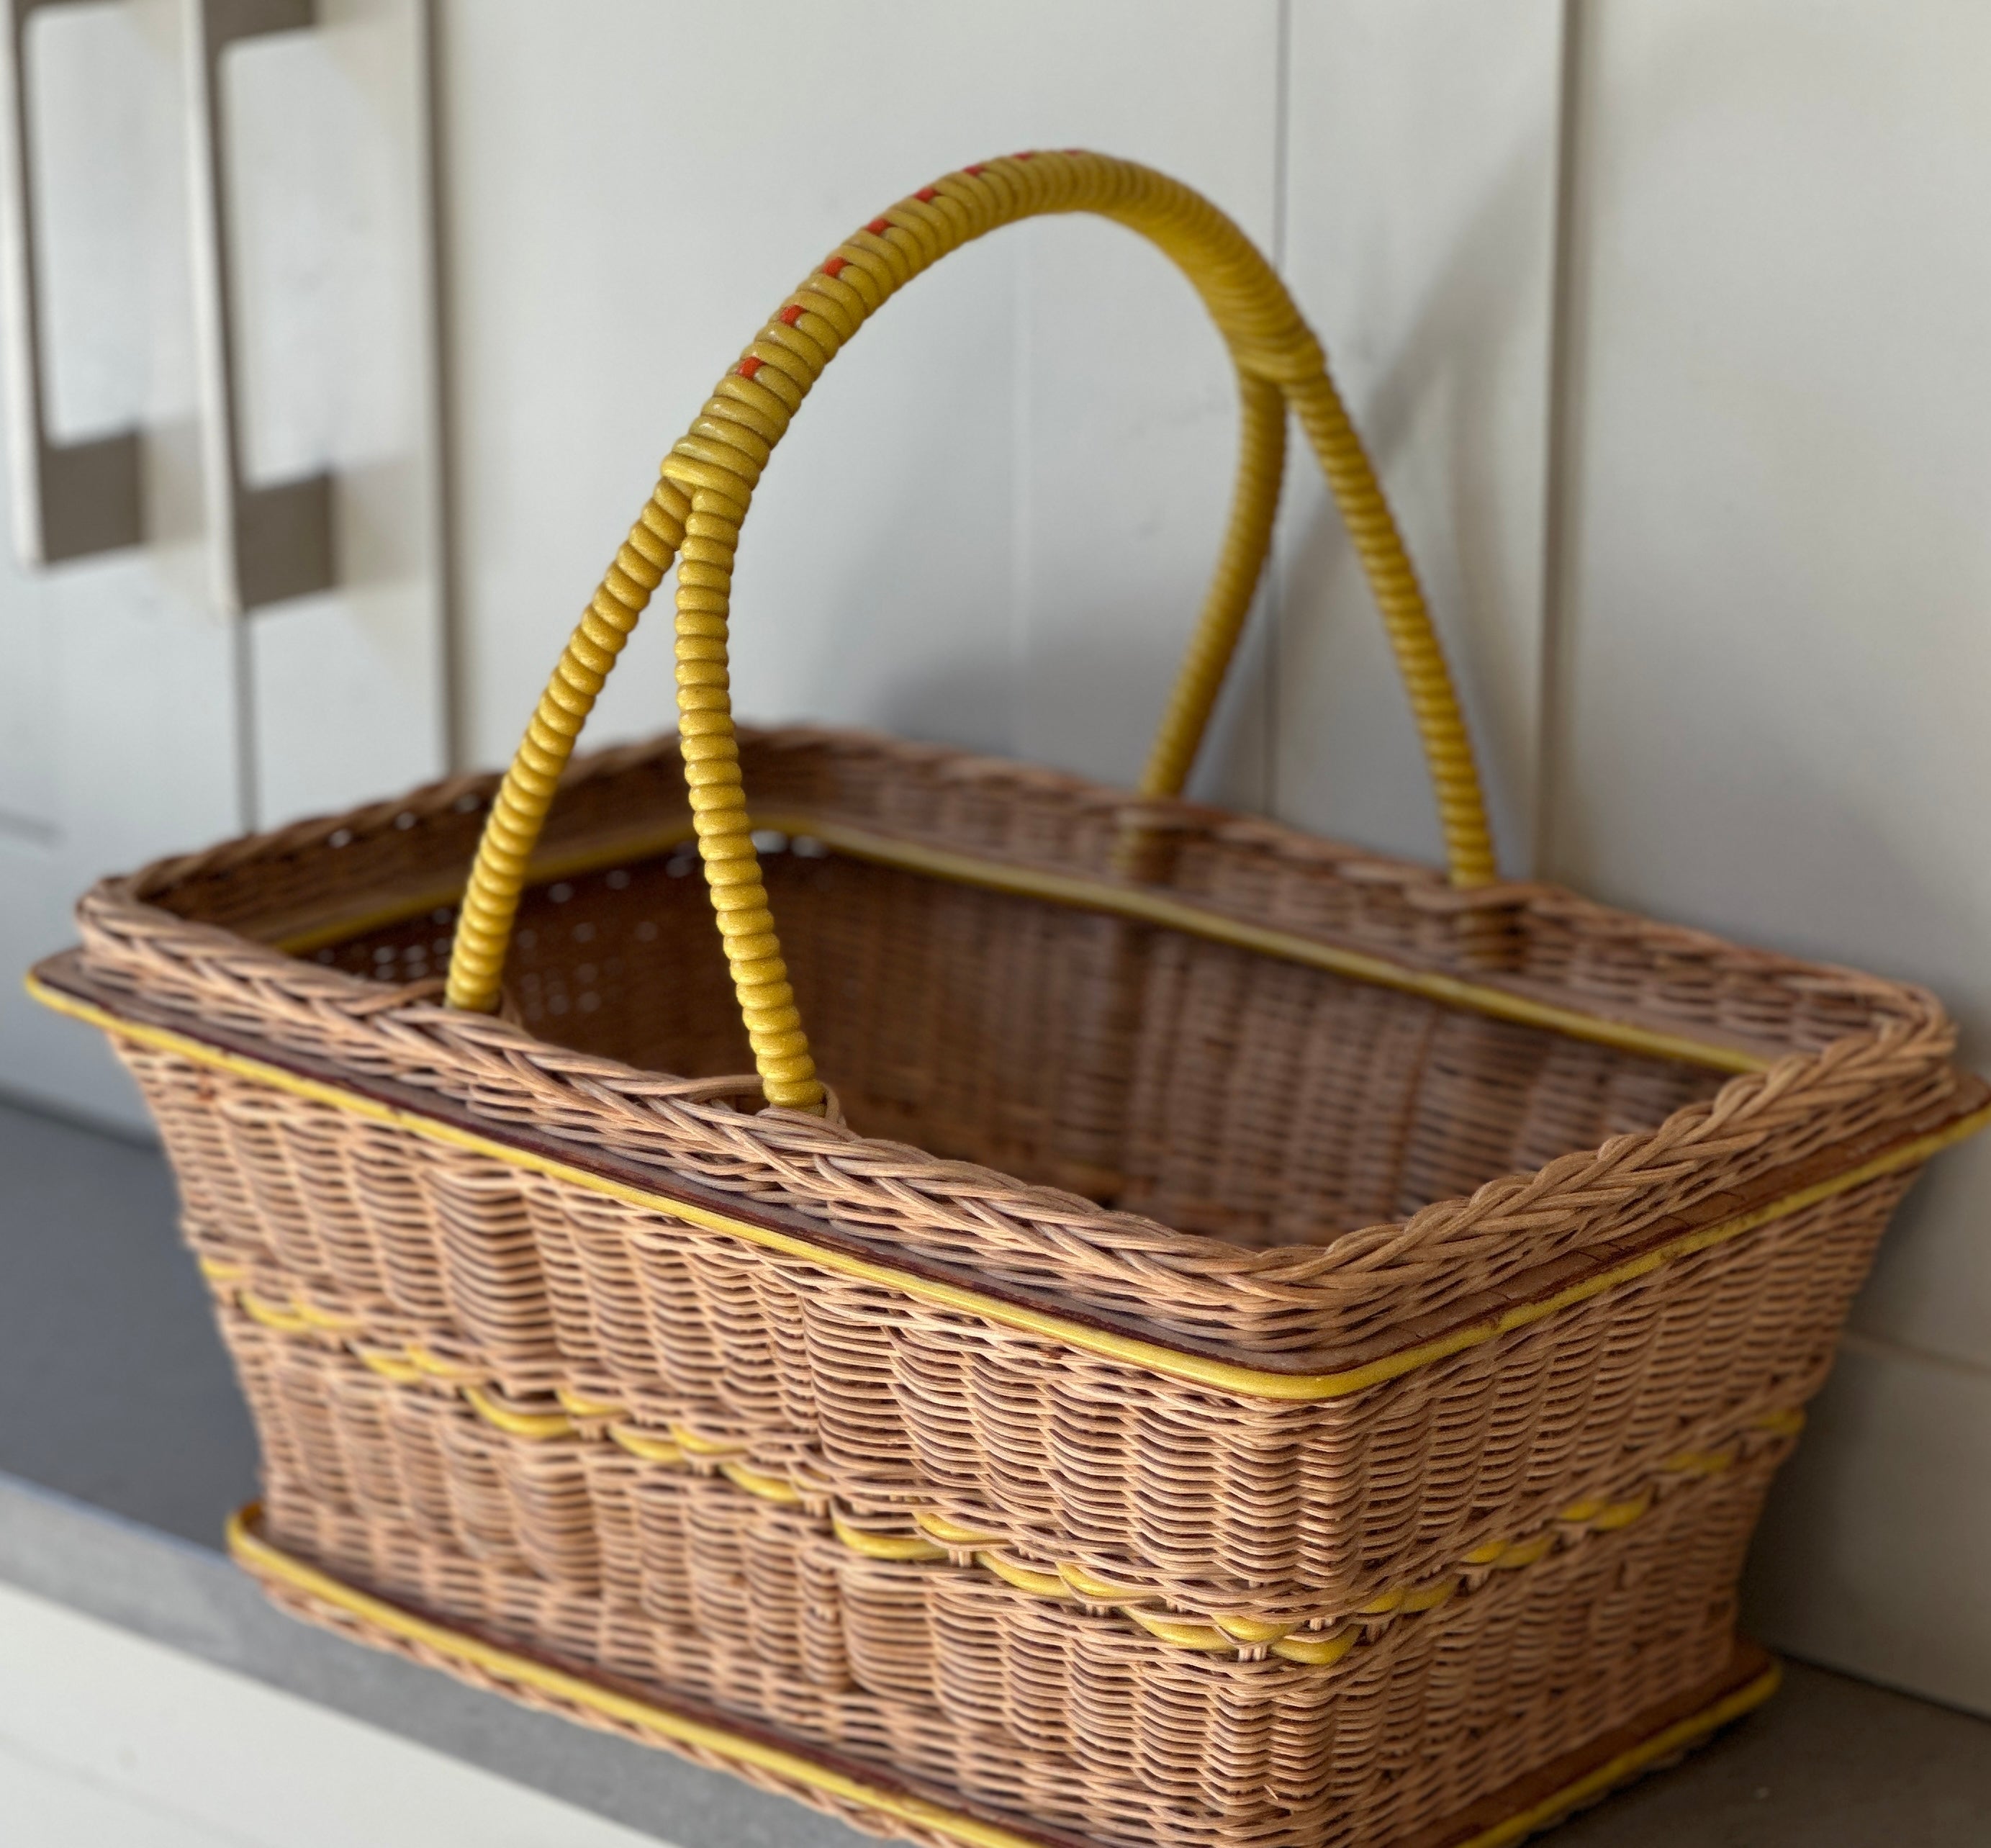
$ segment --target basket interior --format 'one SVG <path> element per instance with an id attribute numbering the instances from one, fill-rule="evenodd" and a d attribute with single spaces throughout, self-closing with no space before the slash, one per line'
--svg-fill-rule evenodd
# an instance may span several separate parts
<path id="1" fill-rule="evenodd" d="M 818 1065 L 856 1129 L 1077 1192 L 1189 1230 L 1251 1246 L 1318 1241 L 1346 1229 L 1387 1220 L 1624 1132 L 1649 1128 L 1721 1086 L 1722 1073 L 1567 1038 L 1166 928 L 953 883 L 840 854 L 808 839 L 763 853 L 771 897 Z M 696 855 L 686 847 L 534 887 L 525 897 L 506 976 L 524 1022 L 541 1038 L 649 1070 L 706 1077 L 751 1070 Z M 441 972 L 448 951 L 446 910 L 358 934 L 317 956 L 356 973 L 401 981 Z"/>

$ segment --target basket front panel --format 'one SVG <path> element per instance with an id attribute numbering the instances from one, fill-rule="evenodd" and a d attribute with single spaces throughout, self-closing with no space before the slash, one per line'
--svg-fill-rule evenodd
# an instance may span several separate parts
<path id="1" fill-rule="evenodd" d="M 1212 1657 L 1160 1643 L 1120 1618 L 1018 1592 L 975 1568 L 871 1560 L 839 1542 L 820 1516 L 747 1495 L 726 1481 L 635 1462 L 598 1441 L 526 1440 L 495 1431 L 431 1386 L 390 1383 L 332 1347 L 284 1336 L 235 1314 L 226 1322 L 265 1438 L 270 1472 L 267 1522 L 277 1542 L 353 1581 L 459 1622 L 723 1707 L 1104 1841 L 1346 1846 L 1397 1840 L 1720 1672 L 1732 1644 L 1734 1586 L 1765 1484 L 1788 1441 L 1759 1438 L 1718 1475 L 1676 1478 L 1639 1520 L 1613 1532 L 1567 1528 L 1548 1556 L 1519 1568 L 1469 1571 L 1457 1594 L 1428 1610 L 1370 1618 L 1349 1654 L 1331 1667 Z M 362 1453 L 424 1431 L 417 1474 L 443 1473 L 451 1513 L 350 1497 Z M 597 1560 L 534 1543 L 533 1523 L 587 1494 L 605 1543 Z M 509 1496 L 508 1527 L 485 1496 L 493 1481 Z M 403 1462 L 365 1472 L 389 1481 Z"/>
<path id="2" fill-rule="evenodd" d="M 296 1314 L 391 1368 L 425 1370 L 544 1420 L 624 1423 L 854 1503 L 931 1509 L 1040 1558 L 1154 1581 L 1185 1604 L 1271 1612 L 1354 1605 L 1635 1475 L 1748 1418 L 1795 1411 L 1823 1379 L 1839 1324 L 1906 1175 L 1884 1177 L 1628 1283 L 1521 1331 L 1346 1397 L 1297 1405 L 1238 1397 L 1186 1384 L 914 1301 L 893 1291 L 277 1093 L 160 1054 L 133 1055 L 182 1177 L 189 1230 L 222 1290 L 280 1318 Z M 372 1247 L 379 1295 L 350 1292 L 361 1247 Z M 271 1223 L 272 1213 L 332 1229 L 314 1241 Z"/>

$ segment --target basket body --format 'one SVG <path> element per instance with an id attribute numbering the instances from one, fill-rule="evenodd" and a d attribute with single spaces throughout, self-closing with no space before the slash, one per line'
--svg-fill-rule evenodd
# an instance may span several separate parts
<path id="1" fill-rule="evenodd" d="M 1454 893 L 1431 874 L 1188 804 L 1144 805 L 1140 863 L 1127 866 L 1127 798 L 1053 774 L 846 734 L 788 731 L 748 739 L 746 767 L 795 980 L 847 1123 L 734 1105 L 745 1057 L 686 838 L 683 783 L 667 744 L 606 753 L 576 767 L 519 920 L 509 1022 L 450 1013 L 427 998 L 490 784 L 471 780 L 154 869 L 86 900 L 83 961 L 48 978 L 102 1009 L 155 1111 L 264 1441 L 270 1538 L 354 1584 L 624 1681 L 669 1690 L 1040 1826 L 1101 1842 L 1435 1843 L 1477 1803 L 1718 1680 L 1733 1648 L 1733 1588 L 1765 1484 L 1818 1384 L 1884 1220 L 1921 1159 L 1980 1108 L 1939 1009 L 1915 989 L 1741 950 L 1529 886 Z"/>

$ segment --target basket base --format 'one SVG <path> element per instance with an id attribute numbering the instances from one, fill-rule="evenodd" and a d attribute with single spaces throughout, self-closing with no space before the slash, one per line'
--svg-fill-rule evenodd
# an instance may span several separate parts
<path id="1" fill-rule="evenodd" d="M 655 1692 L 435 1619 L 348 1584 L 274 1546 L 260 1533 L 260 1509 L 251 1503 L 229 1523 L 229 1551 L 282 1608 L 357 1641 L 403 1655 L 541 1709 L 682 1754 L 837 1815 L 866 1832 L 952 1848 L 1098 1848 L 1096 1844 L 971 1803 L 960 1796 L 694 1703 L 669 1703 Z M 1757 1645 L 1741 1642 L 1722 1673 L 1680 1697 L 1502 1788 L 1462 1812 L 1389 1848 L 1509 1848 L 1651 1771 L 1671 1763 L 1767 1700 L 1781 1680 L 1779 1665 Z"/>

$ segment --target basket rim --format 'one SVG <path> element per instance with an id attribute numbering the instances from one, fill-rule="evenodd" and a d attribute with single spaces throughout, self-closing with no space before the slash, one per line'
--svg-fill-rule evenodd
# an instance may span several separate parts
<path id="1" fill-rule="evenodd" d="M 1961 1074 L 1956 1099 L 1938 1111 L 1775 1176 L 1750 1196 L 1723 1195 L 1719 1211 L 1666 1222 L 1658 1238 L 1612 1246 L 1609 1260 L 1573 1278 L 1567 1264 L 1544 1265 L 1537 1292 L 1509 1285 L 1495 1313 L 1472 1316 L 1395 1349 L 1327 1369 L 1244 1365 L 1208 1346 L 1155 1339 L 1120 1318 L 1084 1313 L 870 1241 L 850 1237 L 799 1213 L 744 1201 L 602 1151 L 590 1155 L 519 1124 L 493 1125 L 436 1095 L 377 1078 L 362 1086 L 333 1067 L 210 1029 L 201 1032 L 90 979 L 73 950 L 38 964 L 26 979 L 30 995 L 54 1009 L 121 1036 L 437 1141 L 815 1264 L 1107 1359 L 1241 1395 L 1291 1402 L 1348 1397 L 1517 1331 L 1667 1264 L 1750 1233 L 1822 1200 L 1911 1166 L 1991 1125 L 1991 1083 Z"/>
<path id="2" fill-rule="evenodd" d="M 742 1203 L 795 1208 L 813 1222 L 890 1245 L 900 1267 L 910 1254 L 972 1268 L 983 1292 L 996 1284 L 1057 1299 L 1061 1315 L 1161 1327 L 1170 1349 L 1213 1345 L 1237 1362 L 1377 1346 L 1391 1292 L 1496 1256 L 1513 1274 L 1513 1247 L 1544 1225 L 1610 1223 L 1613 1251 L 1643 1229 L 1629 1208 L 1646 1196 L 1657 1221 L 1659 1187 L 1697 1166 L 1775 1143 L 1761 1165 L 1775 1172 L 1823 1151 L 1806 1128 L 1824 1102 L 1901 1094 L 1884 1121 L 1908 1128 L 1936 1102 L 1957 1104 L 1967 1081 L 1948 1064 L 1955 1031 L 1932 996 L 1915 987 L 1731 945 L 1705 933 L 1652 924 L 1548 887 L 1516 885 L 1456 894 L 1432 871 L 1197 804 L 1142 801 L 1145 815 L 1248 850 L 1290 855 L 1352 881 L 1395 883 L 1420 912 L 1495 904 L 1672 949 L 1863 999 L 1881 1018 L 1812 1051 L 1793 1051 L 1645 1130 L 1428 1205 L 1402 1220 L 1346 1230 L 1317 1244 L 1244 1247 L 791 1111 L 740 1112 L 723 1100 L 738 1082 L 679 1079 L 559 1047 L 502 1019 L 446 1010 L 426 997 L 296 958 L 233 930 L 175 914 L 155 901 L 195 877 L 456 812 L 488 800 L 495 778 L 454 778 L 390 802 L 305 822 L 102 882 L 81 900 L 82 972 L 117 1004 L 159 1009 L 175 1030 L 242 1038 L 255 1056 L 325 1060 L 347 1084 L 394 1081 L 471 1111 L 485 1131 L 537 1121 L 567 1155 L 664 1166 Z M 796 727 L 750 737 L 761 751 L 832 749 L 887 754 L 897 769 L 1014 798 L 1019 789 L 1103 813 L 1125 811 L 1128 796 L 1053 771 L 846 732 Z M 676 750 L 669 737 L 593 754 L 575 765 L 576 783 L 654 767 Z M 1323 1318 L 1349 1325 L 1339 1338 L 1319 1326 Z"/>

